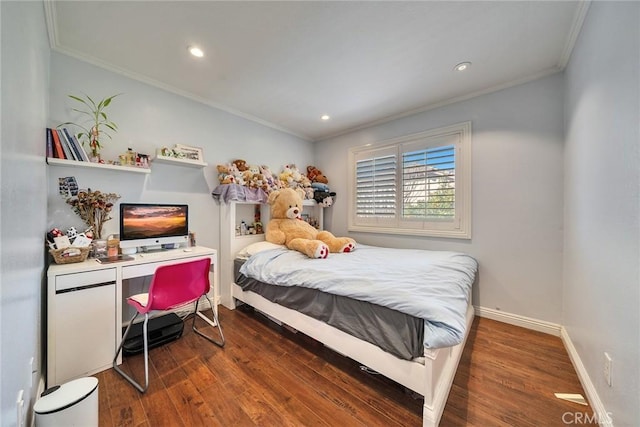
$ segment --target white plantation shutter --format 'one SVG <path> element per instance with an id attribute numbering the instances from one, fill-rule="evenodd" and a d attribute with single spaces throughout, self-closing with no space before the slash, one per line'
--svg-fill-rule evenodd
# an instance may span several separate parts
<path id="1" fill-rule="evenodd" d="M 352 175 L 350 201 L 349 229 L 353 231 L 370 231 L 387 233 L 427 235 L 447 237 L 470 238 L 470 122 L 399 138 L 377 147 L 358 147 L 351 150 Z"/>
<path id="2" fill-rule="evenodd" d="M 365 153 L 361 158 L 356 160 L 355 172 L 356 188 L 356 214 L 363 222 L 372 223 L 384 223 L 395 219 L 397 204 L 397 187 L 396 183 L 397 165 L 397 157 L 396 150 L 383 149 Z"/>

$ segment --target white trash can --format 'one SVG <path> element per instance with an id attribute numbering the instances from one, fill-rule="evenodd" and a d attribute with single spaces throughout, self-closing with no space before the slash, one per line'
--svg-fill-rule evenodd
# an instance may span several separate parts
<path id="1" fill-rule="evenodd" d="M 71 381 L 60 386 L 53 387 L 42 393 L 42 397 L 34 403 L 35 421 L 36 427 L 67 427 L 71 426 L 90 427 L 99 425 L 98 402 L 98 379 L 94 377 L 86 377 Z"/>

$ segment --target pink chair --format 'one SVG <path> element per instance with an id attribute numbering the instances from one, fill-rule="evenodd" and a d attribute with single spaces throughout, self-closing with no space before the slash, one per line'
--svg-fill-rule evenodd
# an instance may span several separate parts
<path id="1" fill-rule="evenodd" d="M 195 332 L 218 346 L 223 347 L 225 343 L 224 336 L 215 309 L 208 295 L 210 288 L 209 276 L 210 262 L 210 258 L 176 264 L 161 266 L 157 268 L 150 285 L 148 293 L 135 295 L 127 298 L 127 303 L 137 310 L 126 329 L 113 361 L 113 368 L 142 393 L 148 389 L 149 382 L 148 363 L 148 330 L 149 312 L 157 310 L 171 310 L 195 302 L 193 317 L 192 328 Z M 118 367 L 116 362 L 124 344 L 131 327 L 139 314 L 144 314 L 143 334 L 145 369 L 145 386 L 143 387 Z M 220 339 L 215 340 L 199 331 L 195 326 L 196 315 L 200 316 L 210 324 L 217 327 L 219 331 Z M 202 296 L 206 297 L 212 309 L 213 322 L 197 310 L 199 301 Z"/>

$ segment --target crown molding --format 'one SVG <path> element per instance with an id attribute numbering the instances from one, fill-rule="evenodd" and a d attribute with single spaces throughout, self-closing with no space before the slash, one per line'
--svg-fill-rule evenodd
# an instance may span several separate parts
<path id="1" fill-rule="evenodd" d="M 51 49 L 55 49 L 58 44 L 57 39 L 56 14 L 54 5 L 52 0 L 44 0 L 45 19 L 46 23 L 50 47 Z"/>
<path id="2" fill-rule="evenodd" d="M 501 84 L 493 86 L 463 95 L 447 99 L 398 114 L 385 117 L 334 133 L 316 140 L 313 142 L 323 141 L 340 136 L 375 126 L 406 117 L 422 113 L 435 109 L 471 99 L 479 96 L 488 94 L 540 79 L 562 71 L 559 67 L 552 67 L 551 68 L 517 79 Z"/>
<path id="3" fill-rule="evenodd" d="M 106 70 L 160 89 L 183 97 L 233 115 L 275 130 L 280 131 L 310 142 L 313 139 L 306 135 L 302 135 L 291 130 L 235 109 L 195 95 L 189 92 L 181 90 L 143 75 L 131 72 L 99 59 L 70 49 L 59 47 L 52 48 L 55 51 Z"/>
<path id="4" fill-rule="evenodd" d="M 574 17 L 570 31 L 568 35 L 566 43 L 558 63 L 559 70 L 564 70 L 566 67 L 569 61 L 576 42 L 583 26 L 588 11 L 591 4 L 591 0 L 580 1 Z"/>
<path id="5" fill-rule="evenodd" d="M 286 133 L 311 143 L 312 139 L 310 136 L 297 133 L 291 130 L 262 119 L 232 108 L 195 95 L 186 91 L 181 90 L 143 75 L 126 70 L 110 63 L 74 50 L 63 47 L 58 43 L 54 0 L 44 0 L 46 22 L 50 45 L 52 50 L 109 71 L 183 97 L 247 120 L 278 131 Z"/>

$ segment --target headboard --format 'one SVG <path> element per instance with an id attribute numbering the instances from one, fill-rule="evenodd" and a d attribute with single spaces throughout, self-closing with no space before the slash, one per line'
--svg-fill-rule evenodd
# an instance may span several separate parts
<path id="1" fill-rule="evenodd" d="M 220 284 L 219 292 L 222 304 L 227 308 L 234 309 L 235 305 L 231 295 L 230 286 L 233 280 L 233 263 L 239 251 L 248 245 L 265 239 L 265 234 L 245 235 L 236 236 L 236 228 L 243 220 L 249 224 L 254 222 L 256 206 L 258 207 L 264 232 L 270 217 L 270 205 L 253 202 L 239 202 L 220 203 L 220 248 L 219 252 Z M 304 213 L 312 216 L 317 219 L 318 225 L 322 230 L 324 209 L 313 200 L 304 200 Z"/>

